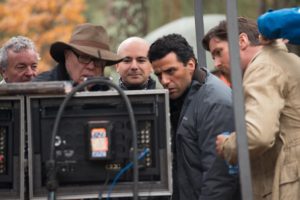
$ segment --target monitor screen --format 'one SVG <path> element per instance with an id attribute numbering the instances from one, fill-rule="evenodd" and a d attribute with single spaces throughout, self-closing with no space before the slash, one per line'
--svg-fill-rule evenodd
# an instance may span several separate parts
<path id="1" fill-rule="evenodd" d="M 124 101 L 116 91 L 108 91 L 104 92 L 81 92 L 76 94 L 65 107 L 56 136 L 55 145 L 55 153 L 57 168 L 57 177 L 59 184 L 56 196 L 60 198 L 96 198 L 99 192 L 105 197 L 114 178 L 125 166 L 133 160 L 132 134 L 128 112 Z M 143 159 L 139 160 L 139 196 L 148 196 L 169 195 L 171 191 L 171 170 L 169 113 L 168 94 L 166 90 L 141 90 L 139 91 L 126 91 L 132 106 L 135 117 L 137 129 L 138 153 L 142 153 L 146 148 L 148 152 Z M 29 139 L 32 150 L 30 154 L 29 170 L 31 198 L 45 197 L 47 193 L 46 186 L 46 172 L 45 163 L 49 159 L 51 135 L 57 112 L 65 95 L 54 96 L 27 96 L 28 127 Z M 110 197 L 132 196 L 133 174 L 132 167 L 120 177 Z"/>

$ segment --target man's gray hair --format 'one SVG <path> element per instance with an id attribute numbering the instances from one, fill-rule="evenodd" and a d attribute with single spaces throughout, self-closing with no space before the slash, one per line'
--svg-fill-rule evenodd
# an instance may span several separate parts
<path id="1" fill-rule="evenodd" d="M 39 60 L 39 55 L 36 50 L 36 48 L 32 40 L 26 37 L 22 36 L 11 37 L 7 42 L 5 42 L 0 50 L 0 66 L 2 70 L 5 70 L 7 68 L 8 64 L 8 51 L 11 50 L 16 53 L 18 53 L 25 49 L 27 49 L 35 51 L 37 53 L 37 57 Z"/>

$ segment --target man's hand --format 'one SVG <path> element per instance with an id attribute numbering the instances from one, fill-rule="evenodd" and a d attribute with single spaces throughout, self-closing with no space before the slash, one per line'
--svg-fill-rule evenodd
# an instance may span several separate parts
<path id="1" fill-rule="evenodd" d="M 217 153 L 220 157 L 224 158 L 223 145 L 223 144 L 226 139 L 226 138 L 230 137 L 227 135 L 221 134 L 217 136 L 216 141 L 216 149 Z"/>

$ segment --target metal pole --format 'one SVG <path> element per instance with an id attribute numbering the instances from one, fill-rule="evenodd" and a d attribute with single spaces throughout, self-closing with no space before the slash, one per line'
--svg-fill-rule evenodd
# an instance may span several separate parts
<path id="1" fill-rule="evenodd" d="M 194 8 L 195 18 L 195 22 L 196 38 L 197 50 L 198 66 L 201 67 L 207 67 L 205 50 L 203 49 L 201 45 L 201 41 L 204 36 L 204 31 L 203 12 L 203 5 L 202 0 L 194 0 Z"/>
<path id="2" fill-rule="evenodd" d="M 19 149 L 20 155 L 20 167 L 21 171 L 20 178 L 20 199 L 22 200 L 26 198 L 25 193 L 25 165 L 24 167 L 25 161 L 25 139 L 25 134 L 28 134 L 25 129 L 26 125 L 24 124 L 26 123 L 25 120 L 25 98 L 23 95 L 22 97 L 20 97 L 20 136 L 20 151 Z"/>
<path id="3" fill-rule="evenodd" d="M 235 126 L 237 134 L 237 141 L 240 178 L 242 197 L 243 200 L 253 200 L 252 192 L 251 175 L 249 157 L 247 137 L 246 130 L 245 117 L 244 100 L 242 84 L 242 80 L 240 64 L 239 47 L 238 40 L 239 36 L 237 20 L 237 4 L 236 0 L 227 0 L 227 24 L 228 36 L 230 57 L 231 77 L 233 92 L 234 113 L 235 119 Z"/>

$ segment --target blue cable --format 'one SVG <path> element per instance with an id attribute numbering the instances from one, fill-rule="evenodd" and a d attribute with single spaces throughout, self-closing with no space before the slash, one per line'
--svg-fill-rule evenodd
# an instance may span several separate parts
<path id="1" fill-rule="evenodd" d="M 110 195 L 118 180 L 123 174 L 133 166 L 133 162 L 128 163 L 124 168 L 122 168 L 114 178 L 112 183 L 108 191 L 107 198 L 107 200 L 111 199 L 110 198 Z M 146 148 L 139 154 L 138 159 L 139 160 L 143 159 L 150 151 L 149 148 Z M 101 197 L 99 192 L 99 198 L 97 199 L 101 200 L 102 198 L 102 194 Z"/>

